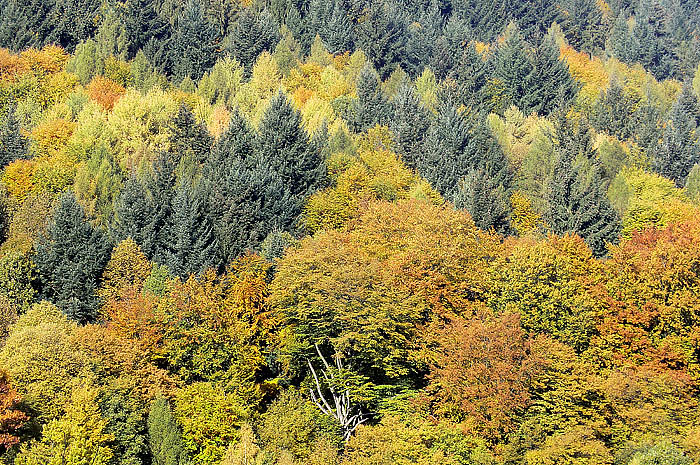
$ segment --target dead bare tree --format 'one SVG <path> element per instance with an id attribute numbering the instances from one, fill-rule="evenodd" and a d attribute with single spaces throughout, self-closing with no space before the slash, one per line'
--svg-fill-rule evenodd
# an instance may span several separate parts
<path id="1" fill-rule="evenodd" d="M 358 407 L 351 405 L 349 389 L 345 386 L 340 389 L 337 388 L 331 368 L 319 349 L 318 344 L 315 345 L 316 350 L 325 368 L 321 373 L 330 394 L 335 407 L 332 407 L 324 395 L 320 380 L 311 362 L 307 360 L 310 369 L 315 383 L 315 389 L 309 388 L 311 398 L 314 403 L 323 413 L 336 419 L 340 424 L 343 430 L 344 440 L 347 442 L 358 427 L 368 419 Z M 337 353 L 334 358 L 336 367 L 339 372 L 343 369 L 342 362 L 340 357 Z"/>

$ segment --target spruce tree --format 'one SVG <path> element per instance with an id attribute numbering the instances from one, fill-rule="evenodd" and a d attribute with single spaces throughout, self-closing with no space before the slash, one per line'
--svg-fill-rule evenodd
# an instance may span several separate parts
<path id="1" fill-rule="evenodd" d="M 406 21 L 399 9 L 382 0 L 372 1 L 357 29 L 357 37 L 356 46 L 364 51 L 382 79 L 388 77 L 397 65 L 406 58 L 407 28 Z"/>
<path id="2" fill-rule="evenodd" d="M 70 318 L 81 323 L 95 322 L 98 315 L 98 300 L 95 293 L 103 270 L 109 260 L 111 247 L 103 232 L 91 225 L 71 191 L 62 194 L 44 235 L 40 236 L 35 246 L 35 262 L 39 272 L 42 297 L 54 302 Z"/>
<path id="3" fill-rule="evenodd" d="M 355 131 L 359 132 L 364 131 L 378 124 L 387 124 L 389 115 L 390 107 L 384 94 L 383 94 L 377 74 L 371 64 L 367 63 L 359 73 L 357 81 L 357 93 L 358 97 L 353 106 L 350 118 Z"/>
<path id="4" fill-rule="evenodd" d="M 460 180 L 453 199 L 455 207 L 465 209 L 470 213 L 476 225 L 484 230 L 493 229 L 497 232 L 505 235 L 510 233 L 510 203 L 509 199 L 512 185 L 512 176 L 507 158 L 500 146 L 493 136 L 484 115 L 480 115 L 477 125 L 470 132 L 470 138 L 467 150 L 472 154 L 472 167 L 465 177 Z"/>
<path id="5" fill-rule="evenodd" d="M 556 124 L 556 147 L 557 159 L 547 191 L 547 200 L 548 208 L 545 219 L 555 233 L 560 234 L 571 232 L 579 234 L 598 257 L 606 254 L 606 243 L 613 243 L 617 241 L 621 226 L 620 219 L 609 201 L 599 165 L 593 152 L 593 146 L 588 127 L 582 123 L 577 126 L 567 119 L 561 109 Z"/>
<path id="6" fill-rule="evenodd" d="M 518 106 L 522 111 L 527 111 L 527 95 L 532 90 L 530 84 L 533 77 L 533 66 L 527 54 L 527 45 L 515 24 L 511 22 L 505 33 L 505 39 L 496 52 L 493 75 L 502 85 L 509 103 Z"/>
<path id="7" fill-rule="evenodd" d="M 173 199 L 172 226 L 172 250 L 170 250 L 165 263 L 174 274 L 184 277 L 192 273 L 198 273 L 214 264 L 216 252 L 213 220 L 207 209 L 208 205 L 205 191 L 201 184 L 193 185 L 192 181 L 187 179 L 179 179 Z"/>
<path id="8" fill-rule="evenodd" d="M 531 73 L 526 80 L 527 88 L 520 102 L 520 108 L 527 114 L 534 111 L 541 115 L 548 115 L 559 105 L 567 105 L 575 98 L 577 91 L 577 85 L 568 70 L 568 66 L 559 59 L 559 49 L 556 44 L 554 37 L 548 34 L 533 54 L 533 67 Z"/>
<path id="9" fill-rule="evenodd" d="M 24 158 L 28 155 L 29 141 L 21 132 L 21 126 L 15 114 L 15 105 L 11 104 L 6 115 L 3 119 L 0 128 L 0 170 L 15 160 Z"/>
<path id="10" fill-rule="evenodd" d="M 354 36 L 354 30 L 352 24 L 339 0 L 336 0 L 328 23 L 323 30 L 323 41 L 329 52 L 333 54 L 339 54 L 353 50 Z"/>
<path id="11" fill-rule="evenodd" d="M 265 10 L 256 13 L 252 8 L 246 8 L 239 15 L 228 38 L 228 51 L 234 57 L 245 67 L 247 73 L 249 74 L 259 54 L 266 50 L 272 52 L 280 39 L 280 33 L 278 28 L 271 15 Z"/>
<path id="12" fill-rule="evenodd" d="M 470 140 L 470 125 L 457 110 L 454 105 L 443 103 L 426 134 L 421 155 L 416 164 L 417 170 L 432 186 L 446 198 L 452 199 L 457 189 L 459 180 L 466 176 L 474 165 L 474 161 L 468 147 Z"/>
<path id="13" fill-rule="evenodd" d="M 653 163 L 654 169 L 660 174 L 672 180 L 680 187 L 684 186 L 687 176 L 694 165 L 700 161 L 700 140 L 697 133 L 698 124 L 697 120 L 699 112 L 697 99 L 689 83 L 686 83 L 673 106 L 670 113 L 670 119 L 663 133 L 662 139 L 656 148 Z"/>
<path id="14" fill-rule="evenodd" d="M 476 50 L 472 42 L 462 52 L 457 64 L 450 73 L 449 76 L 456 84 L 455 97 L 459 103 L 467 107 L 482 107 L 489 97 L 486 94 L 486 85 L 491 76 L 492 70 L 489 63 L 482 59 L 482 58 Z"/>
<path id="15" fill-rule="evenodd" d="M 217 33 L 215 28 L 207 19 L 198 0 L 189 0 L 178 20 L 171 42 L 171 49 L 170 60 L 172 64 L 172 73 L 179 81 L 187 77 L 196 81 L 200 79 L 204 73 L 212 67 L 216 61 L 218 53 Z"/>
<path id="16" fill-rule="evenodd" d="M 399 89 L 392 102 L 393 114 L 390 124 L 390 128 L 393 133 L 397 152 L 408 167 L 414 169 L 421 150 L 425 134 L 430 124 L 430 113 L 423 105 L 413 86 L 410 82 L 404 82 Z"/>
<path id="17" fill-rule="evenodd" d="M 142 249 L 147 256 L 151 256 L 152 252 L 152 242 L 145 235 L 147 225 L 151 218 L 150 203 L 146 196 L 145 186 L 136 176 L 132 175 L 125 181 L 119 194 L 116 199 L 114 209 L 115 215 L 111 230 L 112 239 L 114 243 L 118 243 L 127 238 L 132 238 Z"/>
<path id="18" fill-rule="evenodd" d="M 196 120 L 195 116 L 185 104 L 181 104 L 177 114 L 170 124 L 172 135 L 170 139 L 170 151 L 177 154 L 178 159 L 186 158 L 198 165 L 204 164 L 208 157 L 213 143 L 213 139 L 204 125 Z"/>

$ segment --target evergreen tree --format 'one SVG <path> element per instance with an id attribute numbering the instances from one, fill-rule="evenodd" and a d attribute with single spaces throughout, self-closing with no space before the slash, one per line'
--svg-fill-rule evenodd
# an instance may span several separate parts
<path id="1" fill-rule="evenodd" d="M 515 24 L 511 22 L 505 33 L 505 39 L 496 52 L 493 75 L 502 86 L 509 103 L 517 106 L 524 111 L 529 110 L 526 106 L 528 93 L 531 91 L 530 86 L 533 76 L 533 66 L 527 54 L 527 46 Z"/>
<path id="2" fill-rule="evenodd" d="M 488 230 L 492 228 L 497 232 L 504 235 L 510 233 L 510 203 L 509 199 L 512 183 L 512 175 L 510 171 L 508 160 L 500 146 L 491 133 L 486 120 L 483 116 L 479 124 L 472 130 L 468 148 L 473 160 L 473 166 L 464 178 L 459 181 L 458 188 L 453 199 L 455 207 L 465 209 L 470 213 L 476 225 L 480 228 Z"/>
<path id="3" fill-rule="evenodd" d="M 68 192 L 62 195 L 44 234 L 38 240 L 35 246 L 35 260 L 39 273 L 41 285 L 41 295 L 59 306 L 68 317 L 81 323 L 94 322 L 98 314 L 98 300 L 95 293 L 103 270 L 109 259 L 111 248 L 104 234 L 90 224 L 72 192 Z"/>
<path id="4" fill-rule="evenodd" d="M 329 20 L 323 31 L 322 39 L 329 52 L 333 54 L 338 54 L 353 50 L 354 36 L 354 32 L 352 24 L 339 0 L 336 0 Z"/>
<path id="5" fill-rule="evenodd" d="M 458 182 L 467 175 L 474 165 L 474 161 L 468 147 L 470 139 L 469 130 L 469 124 L 453 105 L 443 103 L 426 134 L 421 155 L 416 164 L 417 170 L 433 187 L 445 197 L 449 199 L 453 198 L 458 186 Z"/>
<path id="6" fill-rule="evenodd" d="M 673 57 L 671 40 L 666 27 L 667 17 L 658 0 L 640 0 L 635 14 L 635 26 L 633 30 L 633 42 L 636 47 L 635 54 L 630 58 L 634 61 L 638 61 L 658 79 L 668 78 L 673 73 Z"/>
<path id="7" fill-rule="evenodd" d="M 259 125 L 256 149 L 259 162 L 268 166 L 289 190 L 292 196 L 298 198 L 300 202 L 306 197 L 325 185 L 327 181 L 327 175 L 325 161 L 322 152 L 326 140 L 310 139 L 304 128 L 300 113 L 294 109 L 287 97 L 280 91 L 271 101 L 265 112 Z M 292 216 L 296 217 L 300 211 Z"/>
<path id="8" fill-rule="evenodd" d="M 413 86 L 410 82 L 404 82 L 399 89 L 392 102 L 393 110 L 393 117 L 390 123 L 390 128 L 393 133 L 397 152 L 408 167 L 415 169 L 416 161 L 419 156 L 425 135 L 430 124 L 430 113 L 423 105 Z"/>
<path id="9" fill-rule="evenodd" d="M 435 73 L 440 80 L 444 79 L 457 65 L 464 50 L 470 39 L 469 28 L 459 17 L 452 16 L 445 26 L 443 35 L 438 40 L 429 59 L 430 67 Z"/>
<path id="10" fill-rule="evenodd" d="M 228 38 L 228 51 L 234 57 L 245 67 L 247 73 L 250 73 L 255 62 L 260 53 L 264 51 L 268 51 L 272 52 L 280 39 L 280 32 L 271 15 L 265 10 L 257 12 L 250 8 L 246 8 L 239 15 Z"/>
<path id="11" fill-rule="evenodd" d="M 136 176 L 131 175 L 125 182 L 115 202 L 114 210 L 115 214 L 111 235 L 114 242 L 117 243 L 128 238 L 132 238 L 142 249 L 147 256 L 151 256 L 152 252 L 152 248 L 144 251 L 144 247 L 152 246 L 152 243 L 144 236 L 147 225 L 151 218 L 150 203 L 147 199 L 145 187 Z"/>
<path id="12" fill-rule="evenodd" d="M 605 39 L 605 28 L 603 22 L 603 13 L 598 3 L 594 0 L 562 0 L 563 13 L 562 18 L 562 28 L 568 43 L 576 49 L 593 53 L 603 48 Z"/>
<path id="13" fill-rule="evenodd" d="M 670 119 L 663 133 L 662 139 L 655 151 L 653 166 L 658 173 L 674 181 L 678 187 L 682 187 L 690 171 L 695 164 L 700 161 L 700 140 L 697 133 L 699 112 L 697 99 L 688 81 L 679 95 L 670 112 Z"/>
<path id="14" fill-rule="evenodd" d="M 381 0 L 371 3 L 366 14 L 356 29 L 357 35 L 356 46 L 364 51 L 382 79 L 388 77 L 397 65 L 406 58 L 407 27 L 404 17 L 398 9 Z"/>
<path id="15" fill-rule="evenodd" d="M 455 82 L 455 100 L 467 107 L 480 107 L 487 101 L 486 88 L 487 81 L 491 76 L 492 71 L 488 62 L 484 61 L 475 48 L 472 42 L 463 51 L 458 63 L 448 76 Z"/>
<path id="16" fill-rule="evenodd" d="M 352 113 L 349 118 L 352 122 L 354 129 L 358 132 L 364 131 L 378 124 L 386 124 L 388 120 L 390 109 L 388 102 L 382 91 L 377 74 L 371 64 L 367 63 L 359 73 L 357 81 L 357 93 L 358 97 L 353 106 Z"/>
<path id="17" fill-rule="evenodd" d="M 159 16 L 156 9 L 156 2 L 152 0 L 128 0 L 122 10 L 124 27 L 128 44 L 127 49 L 127 58 L 134 58 L 140 49 L 153 64 L 162 69 L 167 60 L 164 44 L 166 44 L 172 32 L 169 23 Z"/>
<path id="18" fill-rule="evenodd" d="M 617 58 L 624 62 L 629 62 L 634 53 L 632 51 L 633 45 L 629 26 L 628 25 L 628 15 L 621 11 L 616 18 L 606 43 L 606 47 L 608 54 Z"/>
<path id="19" fill-rule="evenodd" d="M 534 111 L 541 115 L 547 115 L 553 111 L 556 105 L 567 105 L 575 98 L 577 91 L 577 84 L 569 73 L 568 66 L 559 59 L 559 49 L 556 44 L 554 37 L 547 35 L 534 53 L 533 60 L 533 67 L 530 75 L 525 81 L 528 86 L 521 100 L 520 108 L 526 113 Z"/>
<path id="20" fill-rule="evenodd" d="M 149 213 L 148 219 L 142 234 L 144 242 L 138 244 L 149 258 L 160 264 L 167 264 L 174 246 L 173 227 L 173 200 L 177 181 L 176 170 L 180 161 L 175 153 L 164 152 L 153 163 L 152 170 L 146 180 L 145 185 L 147 191 L 146 202 Z"/>
<path id="21" fill-rule="evenodd" d="M 29 145 L 29 140 L 21 132 L 21 126 L 15 114 L 15 105 L 11 104 L 6 115 L 2 121 L 0 128 L 0 169 L 5 167 L 14 160 L 25 158 L 27 156 Z"/>
<path id="22" fill-rule="evenodd" d="M 619 217 L 609 201 L 599 165 L 595 159 L 588 127 L 582 121 L 576 128 L 563 113 L 557 119 L 556 130 L 556 137 L 557 160 L 549 184 L 547 194 L 548 209 L 544 218 L 556 234 L 575 232 L 583 238 L 596 256 L 603 256 L 606 252 L 606 243 L 613 243 L 617 241 L 621 226 Z"/>
<path id="23" fill-rule="evenodd" d="M 172 209 L 172 250 L 168 256 L 165 263 L 174 274 L 184 277 L 192 273 L 197 273 L 214 264 L 216 254 L 214 233 L 212 219 L 207 209 L 208 205 L 205 191 L 200 184 L 193 186 L 190 180 L 180 179 L 176 187 Z"/>
<path id="24" fill-rule="evenodd" d="M 625 94 L 623 86 L 616 80 L 612 80 L 608 88 L 603 92 L 591 111 L 591 121 L 596 130 L 608 133 L 616 137 L 621 140 L 626 140 L 632 136 L 637 129 L 635 122 L 636 118 L 636 110 L 639 106 L 640 102 L 630 96 Z"/>
<path id="25" fill-rule="evenodd" d="M 181 80 L 188 77 L 196 81 L 200 79 L 205 72 L 213 66 L 217 58 L 217 33 L 215 27 L 209 23 L 203 12 L 198 0 L 189 0 L 178 20 L 171 42 L 171 54 L 172 72 L 177 79 Z"/>
<path id="26" fill-rule="evenodd" d="M 196 120 L 195 116 L 185 104 L 181 104 L 177 114 L 170 125 L 172 133 L 169 150 L 174 153 L 181 159 L 188 159 L 188 161 L 201 165 L 207 160 L 213 143 L 213 139 L 204 125 Z"/>
<path id="27" fill-rule="evenodd" d="M 148 439 L 153 461 L 153 465 L 178 465 L 187 463 L 182 440 L 181 433 L 169 406 L 168 401 L 164 398 L 160 397 L 151 404 L 147 422 L 148 426 Z"/>

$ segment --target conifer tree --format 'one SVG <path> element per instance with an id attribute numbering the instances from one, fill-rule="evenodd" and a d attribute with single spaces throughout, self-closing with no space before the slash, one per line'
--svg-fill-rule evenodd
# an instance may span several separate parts
<path id="1" fill-rule="evenodd" d="M 268 51 L 272 52 L 280 39 L 280 32 L 271 15 L 265 10 L 256 13 L 252 8 L 246 8 L 241 12 L 232 29 L 231 33 L 228 38 L 228 51 L 233 56 L 245 67 L 247 73 L 251 73 L 252 67 L 260 53 L 264 51 Z"/>
<path id="2" fill-rule="evenodd" d="M 200 79 L 204 73 L 213 66 L 217 58 L 217 33 L 215 28 L 207 19 L 198 0 L 189 0 L 179 18 L 171 40 L 171 54 L 172 72 L 177 79 L 181 80 L 188 77 L 196 81 Z"/>
<path id="3" fill-rule="evenodd" d="M 337 54 L 353 50 L 354 36 L 354 32 L 352 24 L 339 0 L 336 0 L 327 25 L 324 29 L 322 38 L 326 47 L 330 53 Z"/>
<path id="4" fill-rule="evenodd" d="M 596 256 L 603 256 L 606 252 L 606 243 L 613 243 L 617 241 L 621 226 L 619 217 L 608 199 L 599 164 L 595 159 L 588 127 L 582 121 L 577 127 L 562 114 L 558 118 L 556 125 L 557 145 L 557 160 L 549 184 L 547 194 L 548 209 L 545 219 L 555 233 L 560 234 L 571 232 L 580 234 Z"/>
<path id="5" fill-rule="evenodd" d="M 150 220 L 150 204 L 147 199 L 145 187 L 136 176 L 131 175 L 124 183 L 118 197 L 116 199 L 114 208 L 115 216 L 112 227 L 111 234 L 115 244 L 130 237 L 138 244 L 139 244 L 146 255 L 150 256 L 153 249 L 145 250 L 144 247 L 151 247 L 152 243 L 144 236 L 147 224 Z"/>
<path id="6" fill-rule="evenodd" d="M 597 130 L 602 131 L 615 136 L 621 140 L 628 140 L 637 129 L 635 122 L 636 118 L 635 112 L 638 107 L 640 102 L 625 94 L 623 86 L 616 80 L 612 80 L 609 86 L 605 91 L 601 93 L 601 97 L 597 100 L 591 112 L 591 123 Z"/>
<path id="7" fill-rule="evenodd" d="M 663 138 L 656 148 L 653 162 L 653 166 L 658 173 L 674 181 L 681 188 L 685 183 L 687 176 L 694 165 L 700 161 L 700 139 L 697 133 L 698 123 L 698 101 L 692 90 L 690 83 L 686 82 L 670 112 L 670 119 L 663 133 Z"/>
<path id="8" fill-rule="evenodd" d="M 165 263 L 174 274 L 184 277 L 192 273 L 197 273 L 214 264 L 216 249 L 212 219 L 207 210 L 207 205 L 206 193 L 200 184 L 193 185 L 191 180 L 179 179 L 173 200 L 172 237 L 172 248 Z"/>
<path id="9" fill-rule="evenodd" d="M 173 218 L 172 209 L 177 179 L 176 172 L 179 162 L 177 155 L 170 152 L 164 152 L 153 163 L 152 170 L 146 180 L 145 185 L 147 191 L 146 196 L 147 208 L 149 213 L 147 222 L 142 234 L 144 243 L 139 244 L 148 257 L 160 264 L 166 264 L 174 246 L 173 227 Z"/>
<path id="10" fill-rule="evenodd" d="M 356 46 L 364 51 L 382 79 L 389 76 L 397 64 L 401 63 L 405 58 L 405 50 L 407 39 L 407 26 L 401 12 L 396 8 L 383 1 L 371 2 L 362 20 L 356 29 L 357 35 Z"/>
<path id="11" fill-rule="evenodd" d="M 94 322 L 98 314 L 98 300 L 95 293 L 103 270 L 109 259 L 111 247 L 103 233 L 90 224 L 72 192 L 70 191 L 62 195 L 44 234 L 37 240 L 35 259 L 40 277 L 42 297 L 52 301 L 70 318 L 81 323 Z"/>
<path id="12" fill-rule="evenodd" d="M 170 138 L 170 151 L 177 154 L 178 159 L 186 158 L 199 165 L 203 164 L 208 157 L 213 143 L 213 139 L 204 125 L 196 120 L 195 116 L 185 104 L 181 104 L 177 114 L 171 123 L 172 138 Z"/>
<path id="13" fill-rule="evenodd" d="M 413 86 L 410 82 L 404 82 L 399 89 L 392 102 L 393 110 L 393 117 L 390 123 L 390 128 L 393 133 L 397 152 L 409 168 L 415 168 L 426 132 L 430 124 L 430 113 L 423 105 Z"/>
<path id="14" fill-rule="evenodd" d="M 387 124 L 390 108 L 386 98 L 383 94 L 377 74 L 371 64 L 367 63 L 360 72 L 357 81 L 357 93 L 358 97 L 353 106 L 352 111 L 351 118 L 354 128 L 358 132 L 364 131 L 378 124 Z"/>
<path id="15" fill-rule="evenodd" d="M 448 76 L 456 83 L 455 96 L 456 100 L 467 107 L 481 107 L 487 99 L 486 90 L 487 81 L 491 76 L 492 70 L 489 63 L 482 59 L 476 50 L 473 43 L 470 43 L 463 51 L 456 65 Z"/>
<path id="16" fill-rule="evenodd" d="M 577 90 L 577 85 L 569 73 L 568 67 L 559 58 L 559 50 L 553 36 L 547 35 L 534 53 L 531 75 L 525 80 L 528 86 L 522 99 L 520 108 L 527 114 L 534 111 L 541 115 L 548 115 L 559 105 L 568 105 L 575 97 Z"/>
<path id="17" fill-rule="evenodd" d="M 527 54 L 527 45 L 516 25 L 512 22 L 506 30 L 504 40 L 496 52 L 493 75 L 502 85 L 510 104 L 517 105 L 522 111 L 527 111 L 527 96 L 531 90 L 530 86 L 533 76 L 533 66 Z"/>
<path id="18" fill-rule="evenodd" d="M 16 106 L 11 104 L 6 115 L 3 119 L 0 128 L 0 169 L 3 168 L 16 159 L 26 158 L 29 146 L 29 140 L 21 132 L 20 124 L 15 113 Z"/>
<path id="19" fill-rule="evenodd" d="M 470 132 L 468 151 L 472 154 L 473 166 L 464 178 L 460 179 L 453 199 L 455 207 L 467 210 L 472 216 L 476 225 L 481 228 L 487 230 L 492 228 L 497 232 L 503 234 L 510 234 L 510 193 L 512 185 L 512 176 L 507 158 L 502 149 L 492 135 L 486 119 L 482 116 L 476 126 Z"/>
<path id="20" fill-rule="evenodd" d="M 469 130 L 469 124 L 457 110 L 454 105 L 443 103 L 426 134 L 421 155 L 416 164 L 417 170 L 435 189 L 448 199 L 453 197 L 458 186 L 458 182 L 469 172 L 474 163 L 468 148 L 470 139 Z"/>

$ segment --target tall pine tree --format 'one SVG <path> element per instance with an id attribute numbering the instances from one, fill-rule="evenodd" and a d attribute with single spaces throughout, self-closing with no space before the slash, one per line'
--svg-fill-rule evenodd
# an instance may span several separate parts
<path id="1" fill-rule="evenodd" d="M 98 300 L 95 293 L 103 270 L 109 259 L 111 248 L 109 243 L 102 231 L 93 227 L 70 190 L 62 195 L 44 234 L 39 238 L 35 246 L 35 262 L 39 272 L 42 297 L 52 301 L 70 318 L 81 323 L 95 322 L 98 315 Z"/>

